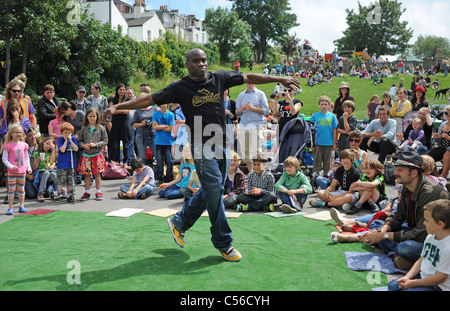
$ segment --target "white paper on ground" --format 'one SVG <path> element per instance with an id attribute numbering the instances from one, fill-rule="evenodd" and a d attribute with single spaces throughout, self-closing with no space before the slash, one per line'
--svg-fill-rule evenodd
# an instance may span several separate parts
<path id="1" fill-rule="evenodd" d="M 110 212 L 111 213 L 106 214 L 106 216 L 125 217 L 129 217 L 133 215 L 134 214 L 139 213 L 143 211 L 143 209 L 127 208 L 123 208 L 118 210 Z"/>

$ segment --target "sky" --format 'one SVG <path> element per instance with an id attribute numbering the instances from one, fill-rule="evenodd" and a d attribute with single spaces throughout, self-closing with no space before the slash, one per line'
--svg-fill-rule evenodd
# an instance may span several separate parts
<path id="1" fill-rule="evenodd" d="M 358 0 L 290 0 L 291 12 L 297 14 L 297 21 L 301 25 L 290 30 L 290 34 L 294 34 L 303 41 L 305 39 L 309 40 L 314 48 L 318 50 L 320 54 L 332 52 L 334 49 L 333 41 L 342 37 L 342 33 L 347 27 L 345 9 L 353 9 L 358 13 Z M 401 21 L 408 21 L 408 26 L 413 29 L 413 36 L 409 43 L 412 44 L 416 41 L 419 35 L 432 35 L 449 38 L 450 34 L 450 20 L 448 17 L 450 10 L 450 1 L 446 0 L 401 0 L 402 8 L 406 8 L 406 12 L 402 16 Z M 225 0 L 146 0 L 147 9 L 158 9 L 162 5 L 167 5 L 169 9 L 178 9 L 181 14 L 195 14 L 197 18 L 204 18 L 204 13 L 206 8 L 226 7 L 231 9 L 232 2 Z M 361 6 L 368 6 L 377 0 L 360 0 Z M 133 4 L 135 0 L 124 0 L 127 2 Z"/>

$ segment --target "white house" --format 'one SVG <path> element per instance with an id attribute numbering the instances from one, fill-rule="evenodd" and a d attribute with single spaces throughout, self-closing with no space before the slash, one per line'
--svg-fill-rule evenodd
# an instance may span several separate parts
<path id="1" fill-rule="evenodd" d="M 207 32 L 203 30 L 203 22 L 195 17 L 195 15 L 189 15 L 179 14 L 178 10 L 169 10 L 167 6 L 160 6 L 160 10 L 146 10 L 145 0 L 135 0 L 134 6 L 122 0 L 82 0 L 82 6 L 88 8 L 89 12 L 97 19 L 104 23 L 110 23 L 113 29 L 121 28 L 122 35 L 128 35 L 137 41 L 150 41 L 162 37 L 167 30 L 179 36 L 186 41 L 201 44 L 209 42 Z"/>
<path id="2" fill-rule="evenodd" d="M 82 7 L 87 8 L 90 13 L 98 20 L 103 23 L 110 23 L 112 28 L 113 29 L 117 30 L 121 27 L 121 32 L 123 36 L 128 35 L 128 24 L 115 1 L 107 0 L 102 0 L 98 1 L 92 0 L 82 0 Z"/>
<path id="3" fill-rule="evenodd" d="M 128 35 L 132 38 L 139 42 L 144 41 L 151 41 L 162 37 L 166 30 L 163 24 L 157 15 L 154 11 L 146 11 L 144 6 L 135 4 L 133 8 L 133 13 L 124 14 L 123 16 L 128 24 Z"/>

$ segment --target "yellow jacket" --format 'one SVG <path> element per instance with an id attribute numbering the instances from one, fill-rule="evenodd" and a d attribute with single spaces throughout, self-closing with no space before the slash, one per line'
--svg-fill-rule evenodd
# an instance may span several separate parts
<path id="1" fill-rule="evenodd" d="M 412 105 L 409 100 L 405 100 L 402 104 L 403 105 L 403 109 L 399 112 L 397 110 L 398 106 L 401 104 L 399 100 L 398 100 L 396 101 L 395 101 L 393 106 L 390 111 L 391 116 L 396 117 L 404 117 L 404 115 L 408 112 L 412 110 Z"/>

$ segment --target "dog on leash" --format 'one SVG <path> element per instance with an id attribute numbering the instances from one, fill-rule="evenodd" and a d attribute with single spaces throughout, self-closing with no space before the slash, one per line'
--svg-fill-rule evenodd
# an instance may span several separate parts
<path id="1" fill-rule="evenodd" d="M 435 95 L 434 100 L 438 99 L 438 101 L 441 96 L 442 96 L 443 99 L 445 97 L 447 100 L 447 94 L 450 89 L 450 88 L 446 88 L 444 89 L 440 89 L 436 91 Z"/>

